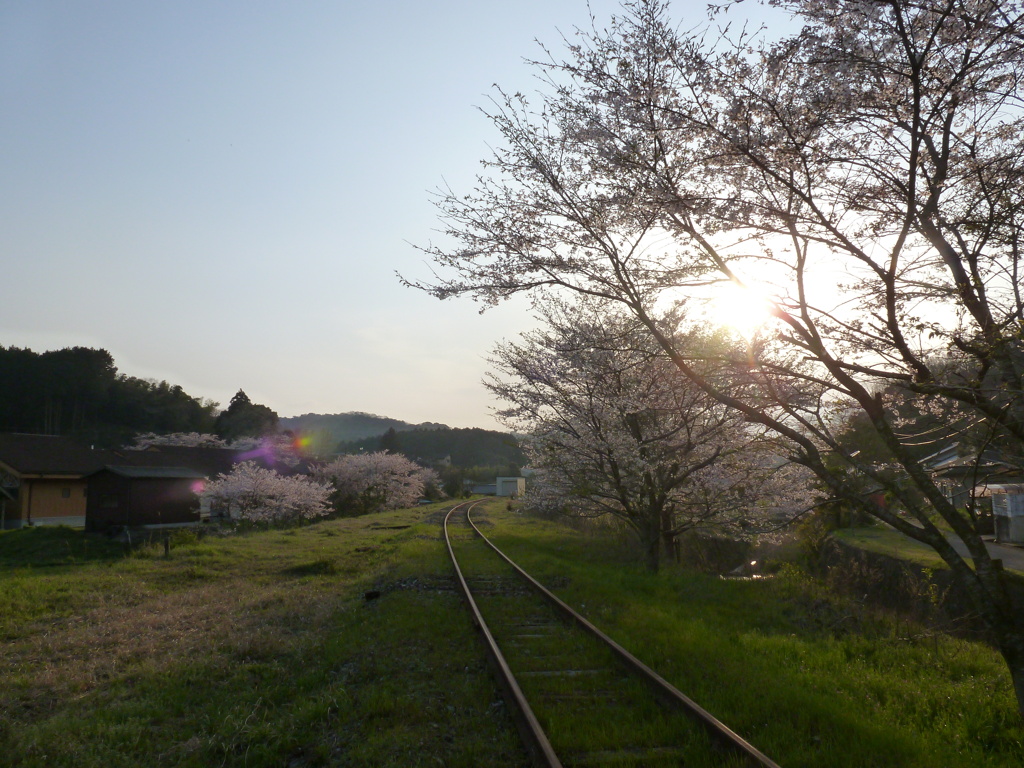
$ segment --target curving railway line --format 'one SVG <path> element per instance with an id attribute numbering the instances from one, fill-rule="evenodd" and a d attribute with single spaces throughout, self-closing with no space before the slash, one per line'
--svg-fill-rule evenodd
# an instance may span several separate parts
<path id="1" fill-rule="evenodd" d="M 514 563 L 482 534 L 470 515 L 477 502 L 466 502 L 451 509 L 444 521 L 445 538 L 460 588 L 486 645 L 496 675 L 525 742 L 536 764 L 543 766 L 705 766 L 715 768 L 738 766 L 779 767 L 768 758 L 595 627 Z"/>

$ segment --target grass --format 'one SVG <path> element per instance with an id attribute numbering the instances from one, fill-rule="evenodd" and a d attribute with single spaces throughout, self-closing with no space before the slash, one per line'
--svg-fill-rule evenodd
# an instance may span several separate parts
<path id="1" fill-rule="evenodd" d="M 180 537 L 165 558 L 161 544 L 133 551 L 65 529 L 0 532 L 0 765 L 35 766 L 524 766 L 527 761 L 486 667 L 480 642 L 452 584 L 435 506 L 237 536 Z M 493 503 L 484 531 L 611 635 L 786 768 L 805 766 L 1019 766 L 1024 740 L 1004 665 L 991 649 L 870 614 L 863 606 L 834 598 L 793 568 L 768 581 L 723 580 L 670 569 L 653 576 L 634 566 L 624 542 L 507 512 Z"/>
<path id="2" fill-rule="evenodd" d="M 835 539 L 869 551 L 913 562 L 926 567 L 945 567 L 945 563 L 934 549 L 907 537 L 893 529 L 877 526 L 856 528 L 838 529 L 831 534 Z"/>
<path id="3" fill-rule="evenodd" d="M 711 749 L 707 734 L 681 711 L 659 705 L 652 691 L 634 676 L 628 675 L 610 650 L 587 633 L 562 621 L 555 609 L 524 584 L 483 542 L 467 533 L 459 536 L 455 544 L 460 563 L 485 619 L 556 753 L 569 765 L 599 759 L 623 768 L 686 765 L 695 768 L 725 768 L 742 763 L 737 756 L 731 764 L 721 752 Z"/>
<path id="4" fill-rule="evenodd" d="M 859 604 L 835 598 L 797 570 L 788 567 L 774 580 L 726 580 L 677 571 L 649 575 L 622 559 L 627 549 L 603 537 L 567 535 L 563 527 L 511 515 L 490 515 L 494 541 L 544 582 L 565 585 L 554 590 L 673 683 L 783 766 L 1018 766 L 1024 746 L 1024 733 L 1004 663 L 992 648 L 938 634 L 871 612 Z"/>
<path id="5" fill-rule="evenodd" d="M 180 542 L 166 558 L 161 545 L 90 558 L 43 557 L 46 567 L 29 567 L 30 556 L 0 572 L 0 627 L 5 639 L 0 666 L 0 764 L 25 766 L 218 765 L 260 766 L 351 765 L 479 765 L 491 759 L 513 766 L 524 763 L 517 736 L 497 698 L 470 622 L 451 587 L 436 524 L 437 508 L 428 507 L 363 518 L 330 521 L 304 528 Z M 38 556 L 35 530 L 0 534 L 0 551 L 10 566 L 23 542 Z M 377 600 L 363 600 L 371 587 L 382 593 Z M 103 542 L 89 542 L 90 551 L 100 552 Z"/>
<path id="6" fill-rule="evenodd" d="M 64 526 L 39 526 L 7 532 L 0 531 L 0 568 L 35 567 L 48 567 L 89 562 L 117 560 L 125 554 L 123 546 L 105 536 L 86 534 L 79 530 Z"/>

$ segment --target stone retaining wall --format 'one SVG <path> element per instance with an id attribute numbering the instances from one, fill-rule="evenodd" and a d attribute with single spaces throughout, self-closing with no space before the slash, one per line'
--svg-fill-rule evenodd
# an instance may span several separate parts
<path id="1" fill-rule="evenodd" d="M 964 590 L 954 582 L 950 571 L 946 567 L 930 568 L 891 556 L 862 549 L 831 538 L 821 551 L 819 567 L 831 587 L 843 593 L 863 600 L 867 603 L 922 621 L 932 626 L 961 635 L 977 638 L 984 637 L 985 632 Z M 1009 573 L 1012 595 L 1019 610 L 1024 610 L 1024 578 Z"/>

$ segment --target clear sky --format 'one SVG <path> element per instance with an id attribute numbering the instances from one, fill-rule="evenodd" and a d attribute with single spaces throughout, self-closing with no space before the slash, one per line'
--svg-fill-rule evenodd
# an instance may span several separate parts
<path id="1" fill-rule="evenodd" d="M 227 403 L 238 388 L 282 415 L 366 411 L 401 419 L 493 428 L 490 397 L 480 384 L 490 348 L 529 325 L 527 304 L 511 304 L 480 316 L 472 302 L 441 302 L 400 285 L 394 272 L 426 278 L 429 269 L 411 243 L 427 244 L 438 225 L 428 192 L 444 183 L 466 192 L 497 134 L 474 107 L 485 105 L 495 82 L 512 91 L 533 88 L 531 71 L 521 60 L 538 52 L 534 39 L 557 45 L 559 33 L 589 22 L 585 0 L 290 1 L 215 0 L 55 2 L 51 0 L 0 0 L 0 256 L 5 290 L 0 305 L 0 345 L 45 350 L 77 345 L 107 348 L 124 374 L 178 383 L 190 394 Z M 673 16 L 697 23 L 705 18 L 705 2 L 676 2 Z M 590 0 L 594 14 L 602 20 L 619 7 L 613 0 Z"/>

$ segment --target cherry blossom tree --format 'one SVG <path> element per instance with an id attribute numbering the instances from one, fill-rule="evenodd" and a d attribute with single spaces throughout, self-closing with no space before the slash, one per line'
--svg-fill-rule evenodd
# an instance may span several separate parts
<path id="1" fill-rule="evenodd" d="M 216 435 L 205 433 L 190 432 L 188 433 L 175 433 L 160 435 L 153 433 L 147 433 L 136 436 L 134 444 L 130 447 L 134 450 L 143 450 L 152 446 L 210 447 L 225 448 L 229 445 L 222 439 Z"/>
<path id="2" fill-rule="evenodd" d="M 231 518 L 257 523 L 278 524 L 292 524 L 326 515 L 329 511 L 330 486 L 304 476 L 283 476 L 272 470 L 263 468 L 250 461 L 237 464 L 230 473 L 220 475 L 214 480 L 206 484 L 199 494 L 202 502 L 209 502 L 212 508 L 220 507 L 226 510 Z"/>
<path id="3" fill-rule="evenodd" d="M 548 54 L 538 65 L 549 86 L 536 99 L 500 93 L 489 116 L 504 138 L 473 193 L 441 191 L 438 200 L 453 247 L 430 247 L 441 276 L 420 286 L 439 297 L 474 295 L 488 306 L 522 291 L 598 296 L 627 308 L 670 358 L 680 377 L 785 442 L 790 459 L 814 472 L 834 495 L 934 549 L 948 565 L 1005 658 L 1024 715 L 1024 615 L 967 512 L 951 504 L 925 468 L 889 405 L 893 392 L 963 414 L 1017 456 L 1024 438 L 1024 300 L 1020 287 L 1024 216 L 1024 6 L 1015 0 L 777 0 L 770 4 L 800 29 L 784 36 L 706 28 L 681 33 L 661 0 L 635 0 L 609 25 L 567 40 L 565 55 Z M 745 356 L 757 386 L 735 392 L 706 377 L 666 322 L 665 309 L 684 296 L 691 302 L 723 281 L 749 293 L 748 303 L 763 302 L 771 319 L 751 339 Z M 852 410 L 865 416 L 896 472 L 883 472 L 845 449 L 835 434 L 836 415 Z M 883 491 L 908 513 L 905 518 L 873 503 L 868 491 Z M 951 528 L 970 554 L 959 555 L 943 531 Z"/>
<path id="4" fill-rule="evenodd" d="M 333 486 L 332 500 L 336 511 L 349 514 L 364 514 L 412 506 L 421 498 L 428 483 L 437 483 L 437 476 L 433 471 L 420 466 L 400 454 L 393 454 L 381 451 L 367 454 L 344 455 L 316 469 L 316 478 Z"/>
<path id="5" fill-rule="evenodd" d="M 165 446 L 230 449 L 236 453 L 239 461 L 254 460 L 269 466 L 284 466 L 293 470 L 301 464 L 306 457 L 307 440 L 289 433 L 268 434 L 261 437 L 242 437 L 228 442 L 213 434 L 191 432 L 193 433 L 174 433 L 162 435 L 148 433 L 137 436 L 130 450 L 144 450 L 151 447 Z"/>
<path id="6" fill-rule="evenodd" d="M 282 465 L 293 470 L 303 462 L 308 455 L 307 451 L 308 441 L 287 432 L 274 434 L 269 434 L 259 437 L 241 437 L 231 442 L 229 447 L 238 452 L 241 460 L 252 460 L 275 466 Z"/>
<path id="7" fill-rule="evenodd" d="M 640 539 L 647 568 L 657 571 L 661 555 L 675 556 L 677 536 L 689 531 L 746 539 L 776 529 L 814 505 L 810 479 L 791 468 L 736 414 L 694 386 L 680 381 L 672 363 L 637 322 L 623 313 L 597 306 L 574 308 L 550 300 L 543 304 L 543 329 L 524 335 L 522 344 L 501 344 L 491 359 L 497 371 L 485 384 L 506 404 L 497 414 L 512 431 L 528 435 L 526 445 L 531 464 L 538 472 L 531 480 L 528 504 L 583 517 L 610 515 L 623 521 Z M 694 338 L 688 344 L 713 345 L 709 338 Z"/>

